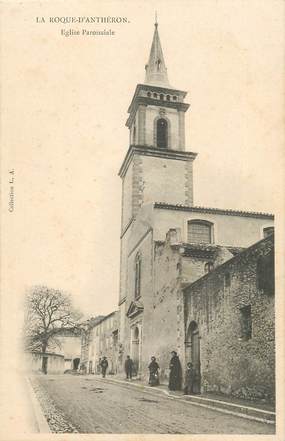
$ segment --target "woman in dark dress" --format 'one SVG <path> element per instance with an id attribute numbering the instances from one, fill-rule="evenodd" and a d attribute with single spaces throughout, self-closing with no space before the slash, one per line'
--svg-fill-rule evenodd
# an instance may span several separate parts
<path id="1" fill-rule="evenodd" d="M 150 386 L 154 386 L 159 385 L 159 379 L 158 372 L 159 366 L 157 362 L 156 363 L 156 359 L 153 355 L 151 358 L 151 362 L 148 367 L 150 374 L 149 378 L 149 382 Z"/>
<path id="2" fill-rule="evenodd" d="M 169 390 L 181 390 L 182 380 L 182 370 L 180 361 L 178 356 L 176 352 L 172 351 L 171 353 L 172 357 L 170 361 L 170 365 L 169 366 L 170 370 L 169 383 Z"/>

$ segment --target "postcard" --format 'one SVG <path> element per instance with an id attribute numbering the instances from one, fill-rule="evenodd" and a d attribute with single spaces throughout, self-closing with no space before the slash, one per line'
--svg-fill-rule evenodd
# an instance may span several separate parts
<path id="1" fill-rule="evenodd" d="M 284 126 L 284 2 L 280 0 L 170 0 L 166 1 L 120 0 L 80 0 L 31 1 L 3 1 L 1 5 L 1 157 L 2 161 L 1 322 L 1 440 L 95 439 L 140 440 L 148 439 L 223 440 L 284 440 L 284 432 Z"/>

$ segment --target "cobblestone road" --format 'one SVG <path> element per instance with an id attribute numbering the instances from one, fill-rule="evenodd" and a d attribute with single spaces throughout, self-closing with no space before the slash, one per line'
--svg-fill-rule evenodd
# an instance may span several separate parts
<path id="1" fill-rule="evenodd" d="M 66 421 L 80 433 L 126 433 L 199 434 L 211 433 L 222 434 L 274 434 L 274 426 L 252 421 L 196 406 L 187 402 L 171 399 L 159 392 L 155 393 L 128 387 L 123 384 L 117 384 L 91 376 L 72 376 L 68 375 L 56 376 L 39 376 L 36 381 L 40 382 L 41 389 L 46 396 L 45 401 L 51 401 L 53 408 L 49 411 L 53 413 L 56 407 L 60 415 L 65 417 Z"/>

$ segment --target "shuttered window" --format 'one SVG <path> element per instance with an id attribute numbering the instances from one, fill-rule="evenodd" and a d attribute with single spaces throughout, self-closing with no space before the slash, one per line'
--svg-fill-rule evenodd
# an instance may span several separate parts
<path id="1" fill-rule="evenodd" d="M 199 221 L 189 221 L 188 224 L 188 242 L 191 243 L 211 243 L 212 241 L 212 226 L 210 223 Z"/>

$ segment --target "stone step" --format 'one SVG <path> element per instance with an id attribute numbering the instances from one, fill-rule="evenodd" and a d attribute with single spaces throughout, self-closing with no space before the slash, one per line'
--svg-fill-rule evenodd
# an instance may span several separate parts
<path id="1" fill-rule="evenodd" d="M 271 411 L 265 410 L 257 407 L 244 405 L 240 403 L 238 405 L 237 403 L 208 398 L 200 396 L 190 395 L 185 395 L 184 398 L 188 401 L 195 403 L 200 403 L 198 404 L 207 405 L 216 408 L 228 410 L 228 411 L 242 414 L 253 417 L 257 420 L 265 420 L 269 422 L 275 422 L 276 413 Z"/>

